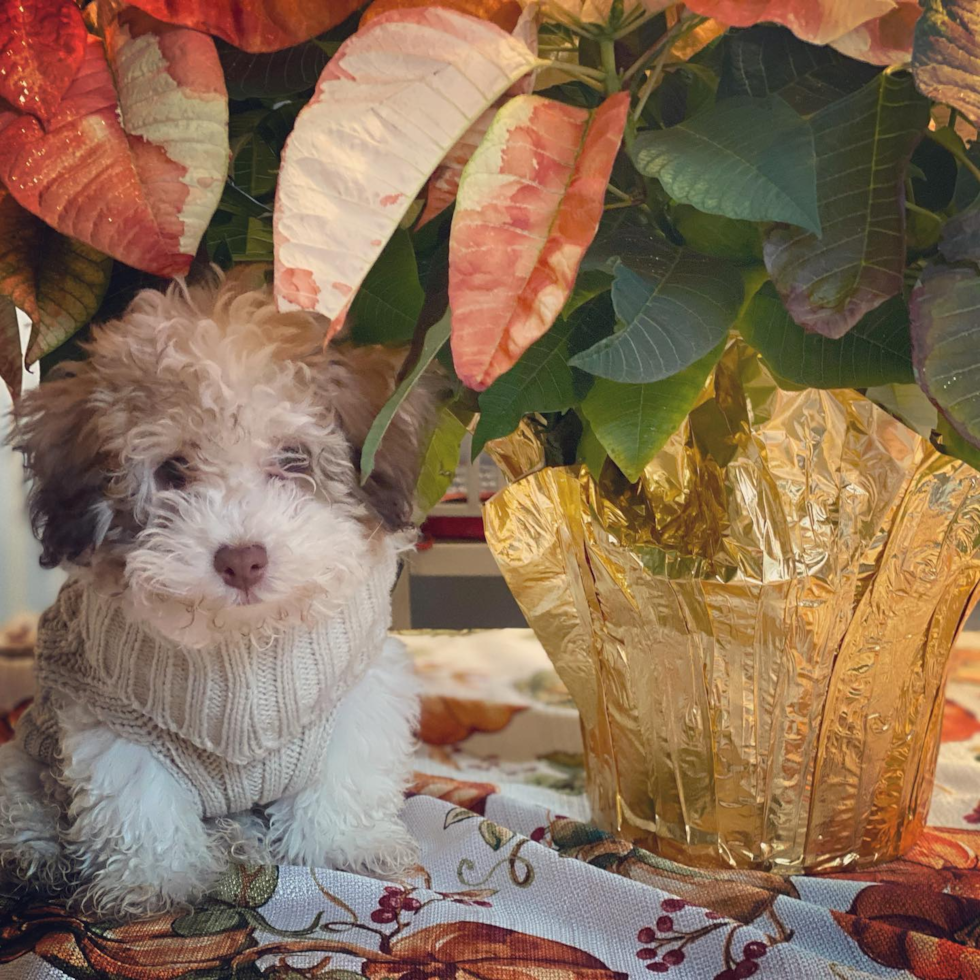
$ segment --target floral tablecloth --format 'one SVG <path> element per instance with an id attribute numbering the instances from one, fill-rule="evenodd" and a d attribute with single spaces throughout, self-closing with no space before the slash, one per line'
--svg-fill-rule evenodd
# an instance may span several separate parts
<path id="1" fill-rule="evenodd" d="M 405 819 L 422 844 L 422 860 L 413 881 L 403 887 L 325 869 L 237 867 L 195 912 L 133 924 L 87 921 L 50 904 L 24 904 L 0 895 L 0 980 L 109 977 L 130 980 L 209 980 L 226 977 L 295 980 L 598 980 L 668 973 L 676 979 L 917 977 L 932 980 L 980 980 L 980 634 L 964 636 L 955 655 L 930 829 L 907 857 L 867 874 L 786 879 L 758 873 L 705 873 L 676 866 L 587 826 L 577 716 L 532 635 L 524 630 L 466 634 L 411 634 L 407 638 L 427 690 L 415 784 L 405 804 Z M 0 740 L 6 737 L 30 689 L 29 636 L 26 631 L 0 646 Z"/>

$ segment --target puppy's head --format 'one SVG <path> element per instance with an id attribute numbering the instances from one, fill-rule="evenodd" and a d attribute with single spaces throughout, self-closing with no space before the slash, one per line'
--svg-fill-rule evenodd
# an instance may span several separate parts
<path id="1" fill-rule="evenodd" d="M 139 293 L 122 318 L 96 329 L 86 360 L 61 367 L 59 375 L 23 397 L 15 412 L 15 441 L 32 476 L 31 511 L 45 566 L 68 564 L 87 568 L 99 586 L 118 592 L 135 612 L 181 642 L 203 644 L 221 630 L 271 630 L 279 623 L 331 615 L 381 558 L 380 550 L 407 529 L 411 519 L 421 431 L 429 416 L 432 397 L 423 391 L 409 399 L 383 440 L 372 479 L 362 488 L 357 471 L 361 446 L 375 415 L 393 390 L 399 358 L 380 348 L 321 347 L 322 328 L 306 314 L 279 314 L 268 290 L 242 274 L 216 285 Z"/>

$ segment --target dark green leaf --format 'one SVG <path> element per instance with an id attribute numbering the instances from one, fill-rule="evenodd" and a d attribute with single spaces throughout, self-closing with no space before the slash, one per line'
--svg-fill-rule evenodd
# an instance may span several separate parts
<path id="1" fill-rule="evenodd" d="M 717 94 L 719 101 L 740 96 L 763 97 L 776 94 L 801 115 L 810 115 L 862 87 L 880 70 L 876 67 L 845 57 L 829 47 L 808 44 L 796 38 L 789 30 L 780 27 L 759 25 L 730 34 L 725 40 L 723 70 Z"/>
<path id="2" fill-rule="evenodd" d="M 17 311 L 12 301 L 5 297 L 0 297 L 0 376 L 6 384 L 12 397 L 17 398 L 21 392 L 23 371 L 23 357 Z"/>
<path id="3" fill-rule="evenodd" d="M 229 262 L 271 262 L 273 258 L 273 237 L 271 219 L 254 217 L 243 214 L 232 214 L 219 208 L 206 231 L 206 243 L 209 254 L 214 261 L 221 262 L 222 255 L 226 254 Z"/>
<path id="4" fill-rule="evenodd" d="M 451 320 L 448 310 L 441 320 L 431 327 L 426 334 L 418 360 L 401 382 L 376 417 L 368 433 L 363 446 L 361 458 L 361 480 L 362 486 L 370 477 L 374 468 L 375 457 L 380 444 L 390 424 L 408 395 L 415 386 L 438 352 L 449 340 Z"/>
<path id="5" fill-rule="evenodd" d="M 616 266 L 612 297 L 617 318 L 624 323 L 623 329 L 572 358 L 570 364 L 597 376 L 624 383 L 648 383 L 672 376 L 705 355 L 723 339 L 736 319 L 743 294 L 742 279 L 734 265 L 700 255 L 687 249 L 651 242 L 657 249 L 649 248 L 644 261 L 645 275 L 640 275 L 623 263 Z"/>
<path id="6" fill-rule="evenodd" d="M 467 429 L 450 405 L 444 405 L 440 409 L 436 422 L 430 431 L 424 452 L 415 494 L 416 519 L 419 524 L 434 506 L 441 500 L 452 483 L 458 468 L 461 444 Z"/>
<path id="7" fill-rule="evenodd" d="M 769 232 L 764 248 L 766 266 L 788 310 L 799 325 L 831 337 L 841 337 L 870 310 L 902 290 L 905 261 L 905 223 L 901 197 L 909 158 L 929 120 L 929 103 L 915 92 L 910 75 L 883 73 L 859 91 L 820 111 L 811 120 L 817 157 L 817 189 L 823 237 L 779 225 Z"/>
<path id="8" fill-rule="evenodd" d="M 862 388 L 893 383 L 910 383 L 913 379 L 908 309 L 902 297 L 895 297 L 868 314 L 843 338 L 835 340 L 806 331 L 797 325 L 788 314 L 770 282 L 757 292 L 739 322 L 739 330 L 745 338 L 763 357 L 777 375 L 798 385 L 817 388 Z"/>
<path id="9" fill-rule="evenodd" d="M 673 126 L 709 108 L 714 102 L 718 79 L 709 69 L 695 64 L 688 63 L 679 65 L 663 78 L 649 106 L 659 126 Z"/>
<path id="10" fill-rule="evenodd" d="M 565 411 L 579 402 L 591 386 L 591 376 L 568 365 L 569 356 L 612 328 L 614 315 L 609 297 L 603 294 L 581 306 L 568 318 L 559 318 L 548 332 L 528 348 L 513 367 L 482 392 L 479 397 L 480 417 L 474 436 L 472 454 L 475 459 L 488 441 L 506 436 L 516 429 L 522 417 L 527 414 Z"/>
<path id="11" fill-rule="evenodd" d="M 961 460 L 980 472 L 980 450 L 962 437 L 944 416 L 940 416 L 937 431 L 941 441 L 941 447 L 944 452 Z"/>
<path id="12" fill-rule="evenodd" d="M 224 73 L 229 98 L 237 100 L 259 97 L 277 97 L 291 95 L 314 87 L 329 57 L 322 47 L 311 41 L 270 53 L 252 54 L 241 50 L 218 38 L 213 38 Z"/>
<path id="13" fill-rule="evenodd" d="M 813 136 L 810 128 L 793 109 L 778 99 L 734 98 L 667 130 L 642 132 L 635 140 L 632 155 L 638 170 L 645 175 L 658 178 L 673 199 L 690 204 L 702 211 L 750 221 L 779 221 L 803 227 L 819 235 L 821 229 L 816 197 L 816 175 Z"/>
<path id="14" fill-rule="evenodd" d="M 577 454 L 578 460 L 584 463 L 593 479 L 598 480 L 601 476 L 608 454 L 589 423 L 585 420 L 578 447 Z"/>
<path id="15" fill-rule="evenodd" d="M 739 263 L 762 263 L 762 234 L 758 224 L 717 215 L 707 214 L 687 204 L 678 204 L 671 209 L 670 216 L 675 227 L 687 246 L 702 254 Z"/>
<path id="16" fill-rule="evenodd" d="M 922 0 L 923 12 L 916 25 L 912 62 L 916 83 L 920 91 L 937 102 L 945 103 L 957 109 L 976 126 L 980 126 L 980 7 L 975 0 Z"/>
<path id="17" fill-rule="evenodd" d="M 980 206 L 975 206 L 950 219 L 946 224 L 941 237 L 940 250 L 949 263 L 965 261 L 980 263 Z"/>
<path id="18" fill-rule="evenodd" d="M 566 318 L 572 315 L 579 307 L 600 294 L 610 290 L 613 279 L 611 275 L 601 270 L 588 270 L 579 272 L 572 292 L 563 309 L 562 314 Z"/>
<path id="19" fill-rule="evenodd" d="M 598 378 L 582 405 L 582 410 L 594 433 L 617 465 L 630 481 L 637 481 L 646 466 L 683 422 L 703 390 L 705 381 L 725 349 L 722 342 L 705 356 L 674 376 L 649 384 L 622 384 Z"/>
<path id="20" fill-rule="evenodd" d="M 926 269 L 912 293 L 911 307 L 913 351 L 917 377 L 924 390 L 963 438 L 975 446 L 980 446 L 980 334 L 980 271 L 975 267 L 953 267 L 935 266 Z"/>
<path id="21" fill-rule="evenodd" d="M 352 337 L 356 343 L 366 344 L 371 343 L 400 344 L 410 342 L 425 297 L 420 283 L 411 237 L 407 231 L 397 228 L 359 288 L 351 307 Z"/>

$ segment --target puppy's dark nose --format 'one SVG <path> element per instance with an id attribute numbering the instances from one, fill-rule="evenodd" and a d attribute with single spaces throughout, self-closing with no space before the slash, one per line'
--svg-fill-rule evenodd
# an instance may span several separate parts
<path id="1" fill-rule="evenodd" d="M 263 577 L 268 563 L 268 556 L 264 546 L 256 544 L 244 546 L 223 546 L 216 551 L 213 562 L 214 568 L 227 585 L 245 592 L 255 586 Z"/>

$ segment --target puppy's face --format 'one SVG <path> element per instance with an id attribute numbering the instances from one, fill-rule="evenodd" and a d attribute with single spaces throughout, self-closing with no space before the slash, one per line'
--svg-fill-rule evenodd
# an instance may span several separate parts
<path id="1" fill-rule="evenodd" d="M 410 522 L 423 408 L 418 402 L 399 416 L 386 438 L 374 478 L 362 489 L 358 476 L 359 448 L 373 418 L 393 388 L 396 363 L 381 349 L 319 350 L 319 330 L 305 314 L 278 314 L 266 289 L 249 291 L 233 280 L 217 290 L 140 294 L 122 319 L 97 330 L 88 359 L 24 398 L 18 409 L 17 442 L 33 475 L 32 514 L 48 565 L 66 562 L 88 567 L 98 586 L 119 593 L 136 613 L 176 640 L 200 645 L 224 630 L 274 630 L 278 623 L 330 616 L 380 559 L 379 546 Z"/>

